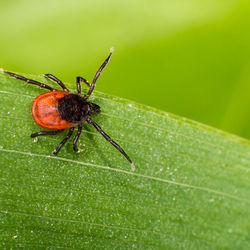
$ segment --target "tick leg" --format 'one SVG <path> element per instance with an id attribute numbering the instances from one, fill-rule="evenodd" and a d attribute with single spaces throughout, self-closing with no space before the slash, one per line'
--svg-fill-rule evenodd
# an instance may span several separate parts
<path id="1" fill-rule="evenodd" d="M 76 77 L 77 89 L 79 96 L 81 93 L 81 82 L 84 82 L 89 88 L 90 86 L 89 82 L 85 79 L 81 77 Z"/>
<path id="2" fill-rule="evenodd" d="M 70 138 L 74 130 L 74 127 L 70 128 L 68 133 L 66 137 L 63 139 L 59 145 L 53 152 L 54 155 L 57 155 L 58 153 L 64 145 Z"/>
<path id="3" fill-rule="evenodd" d="M 102 136 L 113 145 L 116 149 L 120 151 L 124 156 L 131 164 L 133 171 L 135 168 L 135 167 L 131 159 L 130 158 L 120 146 L 115 142 L 102 130 L 100 126 L 95 123 L 94 121 L 89 118 L 88 117 L 86 121 L 90 124 L 93 125 L 98 132 L 101 133 Z"/>
<path id="4" fill-rule="evenodd" d="M 82 125 L 81 123 L 78 127 L 77 135 L 75 136 L 73 144 L 73 149 L 77 152 L 79 152 L 77 147 L 77 143 L 82 131 Z"/>
<path id="5" fill-rule="evenodd" d="M 51 91 L 55 90 L 55 89 L 43 83 L 30 79 L 27 78 L 17 74 L 10 72 L 6 71 L 2 71 L 7 74 L 8 74 L 13 77 L 17 79 L 22 80 L 30 84 L 33 84 L 39 86 L 39 87 L 47 89 Z"/>
<path id="6" fill-rule="evenodd" d="M 54 75 L 50 74 L 45 74 L 44 77 L 51 80 L 55 82 L 65 91 L 69 92 L 69 91 L 62 81 L 55 77 Z"/>
<path id="7" fill-rule="evenodd" d="M 31 134 L 31 137 L 34 138 L 38 136 L 54 135 L 55 135 L 63 131 L 63 128 L 62 130 L 48 131 L 42 131 L 35 133 Z"/>
<path id="8" fill-rule="evenodd" d="M 105 68 L 109 61 L 111 57 L 113 52 L 113 48 L 112 47 L 108 56 L 104 62 L 100 67 L 96 73 L 94 78 L 90 86 L 90 88 L 88 92 L 88 93 L 85 94 L 83 98 L 85 100 L 87 100 L 92 93 L 95 87 L 96 82 L 100 75 L 103 69 Z"/>

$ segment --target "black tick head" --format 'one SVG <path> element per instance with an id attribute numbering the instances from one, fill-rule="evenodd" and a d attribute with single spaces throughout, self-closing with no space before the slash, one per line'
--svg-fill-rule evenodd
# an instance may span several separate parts
<path id="1" fill-rule="evenodd" d="M 100 113 L 100 107 L 96 104 L 84 101 L 82 96 L 77 95 L 71 93 L 58 100 L 58 104 L 57 108 L 61 119 L 65 120 L 71 123 L 78 123 L 84 121 L 89 116 L 95 115 Z"/>
<path id="2" fill-rule="evenodd" d="M 99 114 L 101 111 L 100 106 L 94 103 L 88 103 L 89 105 L 88 115 L 91 116 Z"/>

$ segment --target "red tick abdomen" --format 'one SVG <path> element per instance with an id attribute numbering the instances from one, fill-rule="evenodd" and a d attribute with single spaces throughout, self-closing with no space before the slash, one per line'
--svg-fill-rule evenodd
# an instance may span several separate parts
<path id="1" fill-rule="evenodd" d="M 40 95 L 34 99 L 32 106 L 32 115 L 35 122 L 40 126 L 47 129 L 63 129 L 70 128 L 75 126 L 75 124 L 67 122 L 66 120 L 62 120 L 59 115 L 57 108 L 58 102 L 58 100 L 69 94 L 69 92 L 63 91 L 51 91 Z"/>

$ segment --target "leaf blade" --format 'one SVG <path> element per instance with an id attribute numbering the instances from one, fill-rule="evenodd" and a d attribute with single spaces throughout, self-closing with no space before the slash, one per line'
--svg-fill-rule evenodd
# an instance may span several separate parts
<path id="1" fill-rule="evenodd" d="M 71 248 L 88 247 L 102 248 L 115 247 L 124 248 L 130 246 L 141 248 L 163 247 L 182 248 L 246 247 L 249 243 L 248 232 L 250 222 L 244 218 L 249 218 L 249 183 L 250 147 L 249 141 L 183 118 L 122 99 L 96 92 L 91 100 L 102 107 L 103 113 L 99 116 L 93 118 L 107 133 L 123 147 L 134 162 L 136 167 L 135 172 L 130 171 L 130 165 L 117 151 L 89 126 L 85 126 L 79 145 L 84 151 L 78 155 L 72 151 L 72 141 L 66 144 L 59 156 L 51 156 L 51 152 L 66 134 L 40 139 L 34 144 L 28 135 L 40 129 L 32 121 L 29 109 L 33 98 L 41 92 L 38 88 L 26 85 L 22 82 L 0 74 L 1 116 L 0 154 L 1 160 L 1 213 L 3 220 L 4 234 L 0 234 L 1 241 L 8 246 L 30 246 Z"/>

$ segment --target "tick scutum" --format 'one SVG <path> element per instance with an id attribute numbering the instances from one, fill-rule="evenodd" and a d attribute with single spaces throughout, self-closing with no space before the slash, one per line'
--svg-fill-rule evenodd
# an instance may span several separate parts
<path id="1" fill-rule="evenodd" d="M 84 101 L 82 97 L 76 94 L 69 94 L 58 100 L 58 107 L 57 105 L 58 112 L 61 118 L 62 119 L 67 121 L 68 122 L 73 123 L 77 123 L 81 121 L 86 117 L 87 119 L 89 109 L 89 105 L 88 102 Z"/>

